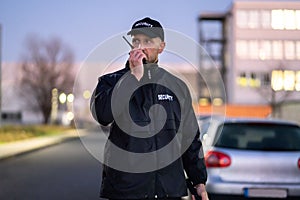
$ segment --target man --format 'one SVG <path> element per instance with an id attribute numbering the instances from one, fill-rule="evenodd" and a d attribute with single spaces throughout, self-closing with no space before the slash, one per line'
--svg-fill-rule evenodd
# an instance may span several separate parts
<path id="1" fill-rule="evenodd" d="M 207 179 L 207 175 L 202 152 L 202 145 L 199 139 L 199 130 L 192 106 L 190 94 L 186 85 L 182 81 L 158 66 L 158 56 L 163 52 L 165 45 L 164 30 L 159 22 L 147 17 L 134 23 L 128 34 L 132 36 L 132 49 L 124 69 L 100 77 L 98 83 L 91 100 L 91 110 L 94 117 L 100 124 L 105 125 L 111 124 L 110 132 L 106 149 L 101 189 L 101 197 L 111 199 L 179 199 L 187 194 L 186 174 L 196 189 L 198 195 L 204 200 L 208 200 L 205 184 Z"/>

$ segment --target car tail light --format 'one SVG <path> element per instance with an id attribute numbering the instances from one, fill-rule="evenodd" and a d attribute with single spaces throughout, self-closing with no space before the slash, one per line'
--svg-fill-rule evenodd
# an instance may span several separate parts
<path id="1" fill-rule="evenodd" d="M 298 160 L 298 167 L 300 170 L 300 157 Z"/>
<path id="2" fill-rule="evenodd" d="M 205 162 L 207 167 L 226 167 L 230 166 L 231 162 L 231 158 L 226 154 L 221 152 L 215 151 L 209 151 L 205 156 Z"/>

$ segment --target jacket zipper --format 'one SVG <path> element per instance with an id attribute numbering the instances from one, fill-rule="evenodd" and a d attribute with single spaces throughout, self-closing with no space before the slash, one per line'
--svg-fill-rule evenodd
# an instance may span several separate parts
<path id="1" fill-rule="evenodd" d="M 150 69 L 148 69 L 148 79 L 151 80 L 151 78 L 152 78 Z"/>

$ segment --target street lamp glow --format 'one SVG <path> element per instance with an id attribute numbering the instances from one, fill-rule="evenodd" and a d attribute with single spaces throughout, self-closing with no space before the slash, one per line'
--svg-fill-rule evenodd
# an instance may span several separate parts
<path id="1" fill-rule="evenodd" d="M 72 121 L 74 118 L 74 113 L 70 111 L 71 112 L 68 112 L 66 116 L 67 118 L 67 120 Z"/>
<path id="2" fill-rule="evenodd" d="M 65 93 L 61 93 L 59 96 L 59 100 L 61 104 L 64 104 L 66 102 L 67 98 L 66 94 Z"/>
<path id="3" fill-rule="evenodd" d="M 85 90 L 83 93 L 83 97 L 86 99 L 89 99 L 91 96 L 91 92 L 89 90 Z"/>
<path id="4" fill-rule="evenodd" d="M 67 99 L 68 102 L 71 103 L 74 101 L 74 95 L 71 93 L 72 94 L 68 94 Z"/>

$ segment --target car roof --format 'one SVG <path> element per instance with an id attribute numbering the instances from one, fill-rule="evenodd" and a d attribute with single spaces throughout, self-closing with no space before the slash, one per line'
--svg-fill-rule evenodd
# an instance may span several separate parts
<path id="1" fill-rule="evenodd" d="M 244 118 L 240 117 L 236 118 L 230 117 L 213 117 L 210 119 L 218 121 L 221 123 L 223 122 L 226 123 L 256 123 L 269 124 L 286 125 L 296 126 L 300 127 L 298 123 L 297 122 L 285 120 L 272 118 Z"/>

